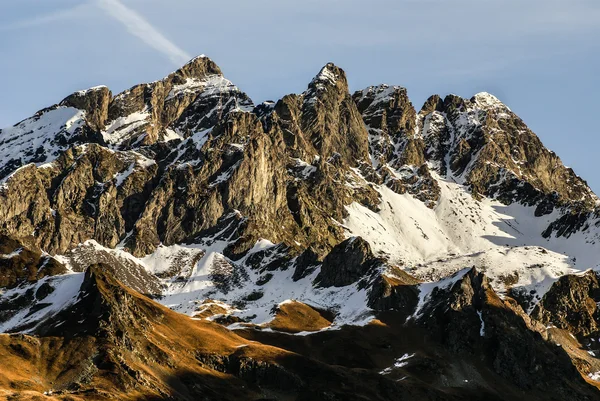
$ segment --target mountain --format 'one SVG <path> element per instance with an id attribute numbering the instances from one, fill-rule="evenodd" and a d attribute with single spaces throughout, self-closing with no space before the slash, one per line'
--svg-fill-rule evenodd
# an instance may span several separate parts
<path id="1" fill-rule="evenodd" d="M 6 399 L 341 400 L 600 400 L 599 313 L 600 202 L 585 181 L 562 163 L 510 109 L 491 94 L 481 93 L 470 98 L 431 96 L 418 111 L 402 87 L 381 85 L 350 93 L 345 72 L 330 62 L 322 68 L 302 93 L 258 104 L 224 77 L 218 65 L 201 55 L 162 80 L 135 86 L 115 96 L 105 86 L 79 91 L 14 126 L 0 130 L 0 353 L 0 390 Z"/>

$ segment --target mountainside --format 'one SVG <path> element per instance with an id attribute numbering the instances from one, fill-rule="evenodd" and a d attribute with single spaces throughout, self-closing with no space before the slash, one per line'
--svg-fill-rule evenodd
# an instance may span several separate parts
<path id="1" fill-rule="evenodd" d="M 105 86 L 79 91 L 14 126 L 0 130 L 0 334 L 0 356 L 0 394 L 8 399 L 43 399 L 456 400 L 600 400 L 599 328 L 600 201 L 584 181 L 547 149 L 518 116 L 491 94 L 481 93 L 470 98 L 432 96 L 417 111 L 401 86 L 378 85 L 350 94 L 345 72 L 329 62 L 302 92 L 258 105 L 228 80 L 212 60 L 201 55 L 160 81 L 138 85 L 115 96 Z"/>

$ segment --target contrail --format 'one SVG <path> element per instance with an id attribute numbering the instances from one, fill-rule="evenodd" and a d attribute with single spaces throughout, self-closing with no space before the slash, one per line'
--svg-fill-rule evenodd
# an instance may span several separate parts
<path id="1" fill-rule="evenodd" d="M 166 55 L 173 63 L 179 66 L 190 60 L 191 56 L 168 39 L 140 15 L 135 11 L 127 7 L 118 0 L 97 0 L 98 5 L 112 17 L 123 24 L 131 34 L 137 37 L 150 46 Z"/>

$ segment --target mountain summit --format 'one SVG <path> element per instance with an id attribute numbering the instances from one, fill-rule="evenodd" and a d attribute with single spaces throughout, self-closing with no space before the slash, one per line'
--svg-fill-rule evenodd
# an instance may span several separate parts
<path id="1" fill-rule="evenodd" d="M 597 357 L 600 208 L 598 199 L 583 179 L 562 163 L 510 108 L 488 92 L 468 98 L 432 95 L 418 111 L 403 87 L 384 84 L 349 93 L 345 71 L 330 62 L 324 66 L 301 93 L 257 105 L 228 79 L 211 59 L 201 55 L 161 80 L 135 86 L 115 96 L 104 85 L 79 92 L 0 132 L 0 333 L 0 350 L 6 368 L 0 368 L 0 390 L 4 396 L 22 399 L 77 399 L 470 400 L 593 400 L 599 398 L 600 361 Z"/>

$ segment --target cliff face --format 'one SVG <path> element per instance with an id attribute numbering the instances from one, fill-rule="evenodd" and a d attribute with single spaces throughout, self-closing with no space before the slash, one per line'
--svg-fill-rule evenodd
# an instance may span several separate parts
<path id="1" fill-rule="evenodd" d="M 193 239 L 236 210 L 244 217 L 244 227 L 238 234 L 239 242 L 231 251 L 237 253 L 247 250 L 261 237 L 293 246 L 297 242 L 312 246 L 320 252 L 329 249 L 343 238 L 341 231 L 328 222 L 329 216 L 342 221 L 345 206 L 355 198 L 368 205 L 377 203 L 377 195 L 366 186 L 352 190 L 343 185 L 350 168 L 368 161 L 367 134 L 359 113 L 349 94 L 344 71 L 330 64 L 323 69 L 300 97 L 290 96 L 260 113 L 249 112 L 253 104 L 232 85 L 208 87 L 205 78 L 224 80 L 216 66 L 206 58 L 198 58 L 163 80 L 138 86 L 112 98 L 105 88 L 76 93 L 63 101 L 62 106 L 78 107 L 85 116 L 85 128 L 104 127 L 100 132 L 109 148 L 96 144 L 75 146 L 64 152 L 53 162 L 40 168 L 26 166 L 11 178 L 2 195 L 6 200 L 2 213 L 6 233 L 23 238 L 36 229 L 39 246 L 52 253 L 63 253 L 88 238 L 112 248 L 127 237 L 126 243 L 137 256 L 152 252 L 159 243 L 172 244 Z M 131 122 L 141 110 L 150 110 L 148 119 Z M 24 182 L 35 183 L 24 191 Z M 166 137 L 168 131 L 177 137 Z"/>
<path id="2" fill-rule="evenodd" d="M 537 206 L 536 215 L 550 214 L 554 207 L 565 205 L 577 210 L 591 211 L 596 205 L 596 198 L 585 182 L 570 169 L 564 166 L 557 155 L 545 148 L 537 136 L 511 110 L 491 94 L 480 93 L 468 100 L 451 94 L 442 100 L 436 96 L 429 98 L 419 114 L 424 140 L 428 145 L 430 158 L 439 165 L 440 171 L 448 172 L 468 185 L 476 196 L 495 197 L 506 203 L 517 202 Z"/>
<path id="3" fill-rule="evenodd" d="M 597 328 L 597 278 L 594 272 L 578 274 L 597 265 L 600 252 L 600 215 L 595 194 L 506 106 L 490 94 L 480 93 L 471 98 L 431 96 L 417 113 L 403 87 L 379 85 L 350 94 L 345 71 L 330 63 L 323 67 L 303 92 L 255 106 L 250 98 L 225 78 L 212 60 L 200 56 L 160 81 L 135 86 L 115 96 L 105 86 L 78 92 L 10 128 L 0 130 L 0 330 L 4 332 L 29 332 L 33 339 L 5 338 L 6 346 L 28 348 L 27 340 L 58 352 L 48 338 L 61 338 L 104 355 L 73 368 L 84 376 L 64 381 L 63 392 L 77 396 L 93 389 L 127 395 L 136 380 L 143 382 L 145 394 L 196 397 L 199 389 L 186 385 L 166 386 L 154 364 L 176 376 L 188 367 L 220 388 L 223 383 L 247 383 L 255 397 L 285 397 L 287 384 L 298 399 L 363 399 L 373 393 L 379 399 L 394 399 L 400 389 L 419 399 L 476 399 L 481 392 L 495 399 L 514 399 L 526 395 L 532 399 L 564 399 L 572 389 L 575 399 L 592 399 L 596 395 L 579 376 L 594 380 L 600 368 L 593 346 Z M 136 290 L 179 312 L 241 330 L 243 336 L 279 346 L 277 350 L 263 348 L 260 358 L 229 349 L 243 340 L 215 323 L 198 332 L 192 320 L 156 305 Z M 170 365 L 164 348 L 202 347 L 193 335 L 226 338 L 227 348 L 195 355 Z M 311 389 L 312 369 L 345 384 L 328 395 L 326 381 Z M 170 323 L 194 333 L 180 341 L 162 326 Z M 304 342 L 279 336 L 279 331 L 290 333 L 320 332 Z M 356 375 L 355 368 L 368 371 L 364 387 L 348 390 Z M 357 351 L 346 355 L 330 343 L 336 340 Z M 120 386 L 107 388 L 102 381 L 113 373 Z M 412 350 L 396 340 L 409 336 Z M 544 389 L 550 382 L 558 389 L 551 395 Z M 402 353 L 393 359 L 382 348 Z M 404 356 L 415 359 L 406 368 Z M 150 371 L 137 378 L 132 371 Z M 465 265 L 478 268 L 465 273 Z"/>

